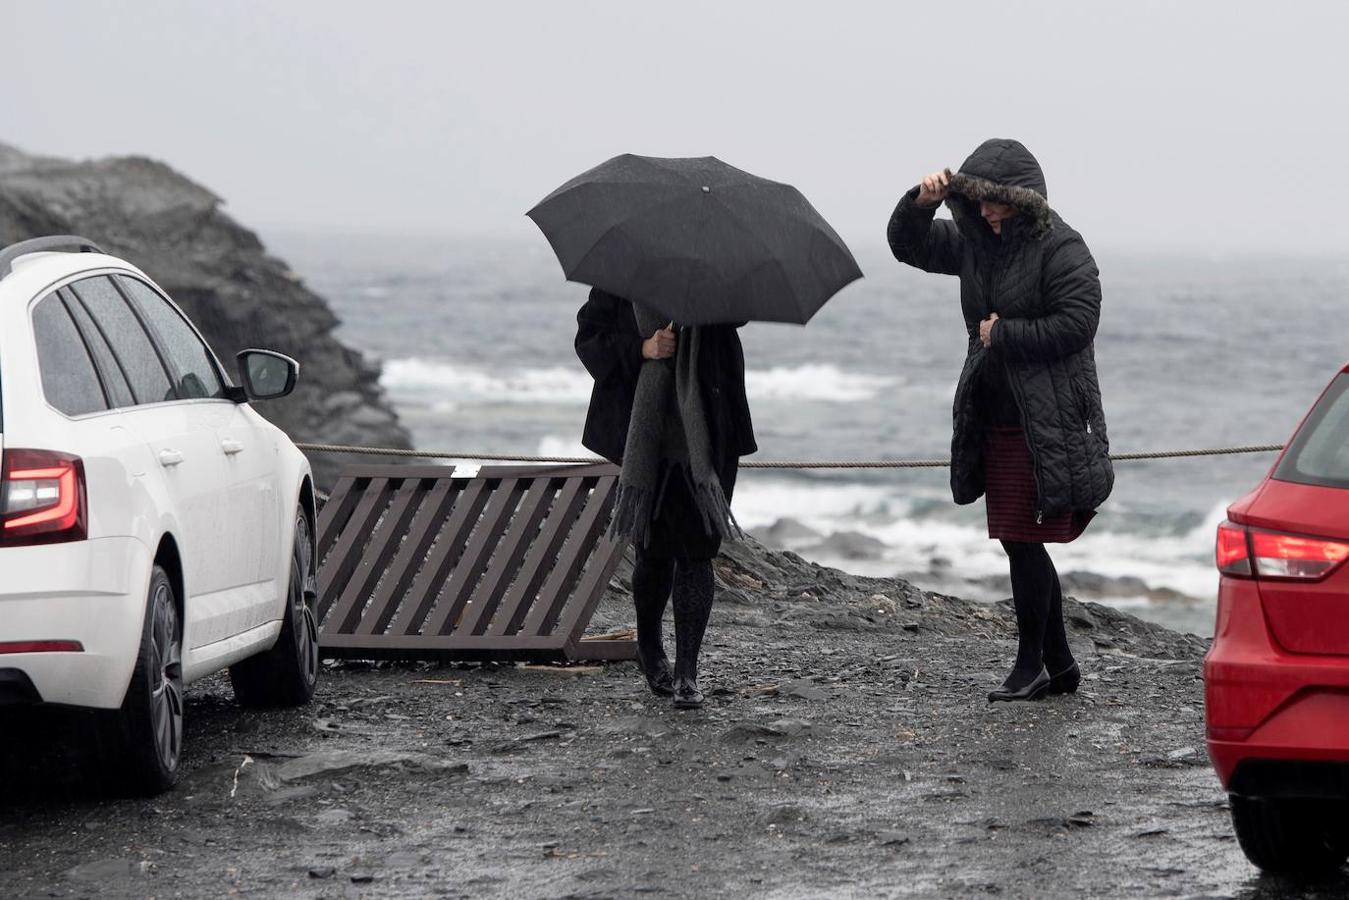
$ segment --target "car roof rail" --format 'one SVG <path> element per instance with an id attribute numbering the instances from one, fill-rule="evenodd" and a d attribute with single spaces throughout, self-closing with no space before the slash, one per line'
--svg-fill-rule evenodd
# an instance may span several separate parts
<path id="1" fill-rule="evenodd" d="M 0 278 L 4 278 L 12 272 L 12 263 L 20 257 L 30 254 L 44 252 L 78 252 L 105 253 L 100 246 L 85 238 L 73 235 L 54 235 L 22 241 L 5 247 L 0 253 Z"/>

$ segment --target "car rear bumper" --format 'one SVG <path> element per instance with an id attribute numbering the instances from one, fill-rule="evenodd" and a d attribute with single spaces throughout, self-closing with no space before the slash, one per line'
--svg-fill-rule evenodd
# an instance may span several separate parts
<path id="1" fill-rule="evenodd" d="M 1343 763 L 1349 770 L 1349 657 L 1287 653 L 1271 637 L 1255 582 L 1225 577 L 1220 581 L 1218 622 L 1215 637 L 1204 664 L 1208 748 L 1219 777 L 1227 790 L 1252 796 L 1314 796 L 1316 789 L 1335 796 L 1348 780 L 1332 774 Z"/>
<path id="2" fill-rule="evenodd" d="M 103 538 L 60 544 L 0 549 L 0 667 L 9 688 L 0 692 L 0 703 L 29 701 L 108 709 L 120 707 L 139 651 L 151 558 L 148 549 L 136 538 Z M 52 652 L 5 652 L 20 641 L 77 641 L 82 649 Z"/>

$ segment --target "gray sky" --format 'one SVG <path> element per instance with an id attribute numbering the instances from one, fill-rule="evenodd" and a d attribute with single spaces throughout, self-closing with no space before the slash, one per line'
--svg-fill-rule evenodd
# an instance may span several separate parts
<path id="1" fill-rule="evenodd" d="M 1349 76 L 1344 70 L 1349 4 L 1208 2 L 764 2 L 684 0 L 680 2 L 421 2 L 325 0 L 101 3 L 47 0 L 9 5 L 4 16 L 6 76 L 0 86 L 0 139 L 28 150 L 70 156 L 139 153 L 161 158 L 220 193 L 243 223 L 257 227 L 316 226 L 353 230 L 532 236 L 524 211 L 564 179 L 615 154 L 716 155 L 735 165 L 798 186 L 854 245 L 879 242 L 896 196 L 929 170 L 958 163 L 985 136 L 1011 136 L 1025 142 L 1046 167 L 1051 203 L 1100 248 L 1339 253 L 1349 244 L 1349 183 L 1341 176 L 1349 143 Z"/>

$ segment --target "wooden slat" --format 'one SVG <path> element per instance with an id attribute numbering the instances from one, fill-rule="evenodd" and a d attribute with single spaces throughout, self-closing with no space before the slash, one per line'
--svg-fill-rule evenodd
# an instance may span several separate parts
<path id="1" fill-rule="evenodd" d="M 630 660 L 635 658 L 636 644 L 635 640 L 589 640 L 583 639 L 576 642 L 567 644 L 565 650 L 565 658 L 572 661 L 590 660 L 597 661 L 611 661 Z"/>
<path id="2" fill-rule="evenodd" d="M 342 475 L 338 480 L 328 499 L 324 504 L 320 513 L 318 523 L 318 540 L 316 544 L 319 562 L 321 562 L 331 548 L 332 544 L 341 528 L 345 525 L 359 497 L 359 492 L 353 493 L 353 487 L 358 479 L 348 475 Z"/>
<path id="3" fill-rule="evenodd" d="M 502 646 L 501 640 L 485 635 L 472 635 L 455 633 L 447 635 L 388 635 L 381 638 L 379 645 L 384 647 L 414 650 L 421 648 L 438 649 L 479 648 L 488 649 Z M 566 641 L 548 636 L 523 637 L 518 635 L 510 641 L 510 645 L 531 650 L 552 650 L 561 651 L 565 649 Z M 356 635 L 334 635 L 329 638 L 329 647 L 361 647 L 370 644 L 369 640 Z"/>
<path id="4" fill-rule="evenodd" d="M 368 635 L 382 633 L 406 598 L 408 587 L 445 521 L 465 481 L 446 477 L 434 479 L 432 488 L 417 510 L 416 515 L 408 527 L 408 533 L 377 589 L 377 595 L 355 630 L 355 634 Z"/>
<path id="5" fill-rule="evenodd" d="M 504 614 L 494 617 L 488 635 L 501 636 L 518 632 L 531 607 L 538 599 L 540 587 L 548 572 L 548 563 L 556 557 L 588 493 L 585 478 L 568 478 L 553 505 L 516 578 L 502 602 L 502 608 L 512 612 L 508 615 Z"/>
<path id="6" fill-rule="evenodd" d="M 332 593 L 333 586 L 345 584 L 361 557 L 354 551 L 362 546 L 372 527 L 387 503 L 386 488 L 389 482 L 388 478 L 372 478 L 365 486 L 355 510 L 341 531 L 328 558 L 319 571 L 319 599 L 318 618 L 322 622 L 334 600 Z"/>
<path id="7" fill-rule="evenodd" d="M 611 463 L 591 464 L 527 465 L 496 465 L 479 467 L 476 478 L 495 479 L 510 477 L 599 477 L 609 475 L 618 476 L 620 469 Z M 454 470 L 453 465 L 414 465 L 365 463 L 343 467 L 342 476 L 358 478 L 440 478 L 451 477 Z"/>
<path id="8" fill-rule="evenodd" d="M 598 479 L 579 518 L 574 525 L 542 590 L 540 600 L 534 604 L 520 629 L 520 636 L 531 636 L 548 633 L 571 588 L 587 559 L 595 533 L 607 523 L 609 507 L 618 481 L 613 476 Z"/>
<path id="9" fill-rule="evenodd" d="M 535 538 L 539 523 L 547 512 L 556 493 L 556 488 L 551 478 L 536 478 L 521 500 L 509 527 L 493 548 L 491 563 L 476 585 L 456 627 L 470 634 L 482 634 L 492 622 L 511 576 L 519 574 L 518 567 L 531 541 Z M 510 616 L 514 611 L 509 609 L 505 615 Z"/>
<path id="10" fill-rule="evenodd" d="M 423 634 L 446 635 L 455 627 L 476 583 L 488 564 L 491 553 L 508 525 L 524 487 L 520 479 L 508 478 L 502 480 L 484 510 L 481 518 L 451 575 L 440 593 L 440 597 L 422 629 Z"/>
<path id="11" fill-rule="evenodd" d="M 561 635 L 567 638 L 569 646 L 580 640 L 585 627 L 589 620 L 622 555 L 624 544 L 604 534 L 599 540 L 582 577 L 576 588 L 565 596 L 555 618 L 545 623 L 544 633 Z"/>
<path id="12" fill-rule="evenodd" d="M 334 584 L 333 589 L 341 587 L 342 593 L 328 614 L 328 626 L 342 632 L 350 632 L 356 625 L 370 595 L 399 546 L 398 538 L 404 534 L 409 520 L 417 508 L 413 501 L 424 494 L 422 479 L 403 479 L 383 516 L 377 523 L 359 558 L 359 564 L 346 581 Z"/>
<path id="13" fill-rule="evenodd" d="M 458 561 L 462 553 L 464 543 L 478 519 L 484 505 L 489 497 L 486 480 L 473 480 L 458 494 L 450 517 L 403 601 L 397 616 L 387 629 L 390 635 L 416 634 L 432 607 L 448 574 Z"/>

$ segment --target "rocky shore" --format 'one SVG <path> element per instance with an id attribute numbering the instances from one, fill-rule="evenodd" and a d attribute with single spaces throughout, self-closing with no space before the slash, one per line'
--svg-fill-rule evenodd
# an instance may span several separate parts
<path id="1" fill-rule="evenodd" d="M 1059 571 L 1064 592 L 1079 598 L 1109 604 L 1125 603 L 1145 617 L 1170 627 L 1206 635 L 1211 633 L 1214 612 L 1213 599 L 1191 596 L 1171 588 L 1154 586 L 1133 575 L 1109 575 L 1083 570 Z M 859 531 L 842 530 L 824 534 L 791 517 L 781 517 L 769 526 L 754 529 L 753 536 L 772 549 L 793 551 L 813 560 L 856 568 L 876 574 L 881 571 L 895 572 L 886 562 L 893 548 L 873 536 Z M 934 552 L 923 568 L 898 570 L 898 575 L 929 590 L 963 596 L 987 602 L 1010 596 L 1011 587 L 1009 574 L 970 575 L 950 558 Z"/>
<path id="2" fill-rule="evenodd" d="M 232 375 L 234 353 L 251 346 L 274 349 L 302 360 L 302 375 L 293 396 L 257 407 L 296 441 L 409 447 L 409 438 L 379 386 L 379 368 L 333 336 L 338 321 L 324 300 L 304 285 L 285 263 L 269 255 L 257 236 L 222 211 L 222 199 L 162 163 L 135 156 L 79 161 L 32 155 L 0 143 L 0 246 L 41 235 L 79 234 L 140 267 L 171 294 L 203 332 Z M 311 458 L 320 485 L 330 484 L 343 459 L 315 453 Z"/>
<path id="3" fill-rule="evenodd" d="M 1080 693 L 1035 703 L 990 706 L 983 694 L 1000 679 L 1013 652 L 1014 624 L 1008 608 L 920 591 L 903 580 L 860 578 L 749 542 L 732 548 L 717 562 L 718 594 L 705 661 L 706 710 L 681 714 L 645 692 L 631 663 L 564 668 L 516 665 L 329 664 L 314 705 L 297 711 L 245 711 L 234 705 L 226 681 L 217 677 L 188 690 L 186 767 L 178 789 L 155 800 L 121 799 L 77 775 L 88 764 L 59 739 L 72 724 L 49 716 L 5 717 L 0 730 L 0 869 L 7 892 L 20 896 L 212 896 L 687 897 L 1285 897 L 1295 886 L 1259 877 L 1241 856 L 1203 746 L 1201 660 L 1206 643 L 1092 603 L 1067 603 L 1072 643 L 1086 674 Z M 626 567 L 616 576 L 592 626 L 596 632 L 631 625 Z M 1296 888 L 1299 896 L 1342 896 L 1349 882 Z"/>

